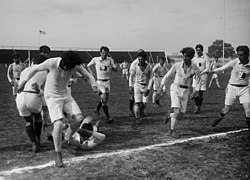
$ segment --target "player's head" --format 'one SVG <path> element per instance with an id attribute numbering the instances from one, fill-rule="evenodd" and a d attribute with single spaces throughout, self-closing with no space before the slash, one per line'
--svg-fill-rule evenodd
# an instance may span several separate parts
<path id="1" fill-rule="evenodd" d="M 94 128 L 92 124 L 93 123 L 91 123 L 93 118 L 89 116 L 85 118 L 82 123 L 81 128 L 82 129 L 88 130 L 89 131 L 93 131 L 93 127 Z M 84 133 L 80 133 L 82 131 L 78 131 L 81 136 L 83 139 L 88 139 L 90 136 Z"/>
<path id="2" fill-rule="evenodd" d="M 202 56 L 203 54 L 203 49 L 204 49 L 202 45 L 201 44 L 197 44 L 195 48 L 196 51 L 198 56 Z"/>
<path id="3" fill-rule="evenodd" d="M 147 55 L 145 51 L 142 51 L 138 53 L 137 56 L 139 63 L 139 65 L 141 65 L 145 63 L 147 59 Z"/>
<path id="4" fill-rule="evenodd" d="M 166 57 L 162 57 L 164 56 L 160 57 L 159 62 L 162 67 L 166 61 Z"/>
<path id="5" fill-rule="evenodd" d="M 249 50 L 248 46 L 242 45 L 241 45 L 236 48 L 237 54 L 241 63 L 243 64 L 247 64 L 249 61 L 248 56 L 249 58 Z"/>
<path id="6" fill-rule="evenodd" d="M 15 53 L 12 54 L 13 61 L 18 64 L 20 61 L 20 55 L 19 54 L 15 52 Z"/>
<path id="7" fill-rule="evenodd" d="M 184 60 L 185 63 L 190 63 L 195 54 L 195 50 L 191 47 L 187 47 L 183 48 L 180 52 L 182 53 Z"/>
<path id="8" fill-rule="evenodd" d="M 39 56 L 34 57 L 33 62 L 32 60 L 33 64 L 38 64 L 42 63 L 47 59 L 49 59 L 47 57 L 43 55 L 39 55 Z"/>
<path id="9" fill-rule="evenodd" d="M 75 68 L 76 65 L 78 65 L 82 64 L 82 59 L 80 57 L 78 52 L 74 51 L 67 51 L 63 53 L 62 59 L 59 66 L 64 70 L 70 70 L 74 68 Z"/>
<path id="10" fill-rule="evenodd" d="M 109 53 L 109 48 L 105 46 L 101 46 L 100 51 L 101 58 L 104 60 L 105 59 L 106 59 Z"/>
<path id="11" fill-rule="evenodd" d="M 43 55 L 48 58 L 50 55 L 50 51 L 51 51 L 49 47 L 45 45 L 41 46 L 39 49 L 40 55 Z"/>

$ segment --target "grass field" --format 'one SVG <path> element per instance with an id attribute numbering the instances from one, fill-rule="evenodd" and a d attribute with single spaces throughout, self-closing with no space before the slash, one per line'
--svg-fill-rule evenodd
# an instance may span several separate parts
<path id="1" fill-rule="evenodd" d="M 15 103 L 14 97 L 12 96 L 11 87 L 7 80 L 6 75 L 7 68 L 0 66 L 0 78 L 0 107 L 1 116 L 0 123 L 0 179 L 96 179 L 214 179 L 250 179 L 250 143 L 246 131 L 210 138 L 188 141 L 189 138 L 200 137 L 220 133 L 238 130 L 246 128 L 244 111 L 240 104 L 236 102 L 231 111 L 219 125 L 214 128 L 211 127 L 211 123 L 217 116 L 224 103 L 225 92 L 216 88 L 214 83 L 211 90 L 205 91 L 204 103 L 201 114 L 196 115 L 192 114 L 194 104 L 190 100 L 185 117 L 177 123 L 176 129 L 182 137 L 181 140 L 188 140 L 176 144 L 176 140 L 168 136 L 169 124 L 165 125 L 161 122 L 170 110 L 170 104 L 169 93 L 162 100 L 163 107 L 158 108 L 152 107 L 151 100 L 146 110 L 146 116 L 143 120 L 143 123 L 136 129 L 130 128 L 134 119 L 128 116 L 128 101 L 129 97 L 128 88 L 128 82 L 125 80 L 121 81 L 121 69 L 116 73 L 112 73 L 112 88 L 109 101 L 110 113 L 115 120 L 113 124 L 102 123 L 101 131 L 106 135 L 106 140 L 99 146 L 95 149 L 90 151 L 82 151 L 72 148 L 63 149 L 63 157 L 66 163 L 66 167 L 58 169 L 54 166 L 53 145 L 46 138 L 46 132 L 43 130 L 42 139 L 43 150 L 38 153 L 33 153 L 31 149 L 31 145 L 25 131 L 25 121 L 18 114 Z M 91 115 L 99 100 L 97 95 L 92 92 L 88 84 L 83 81 L 81 81 L 72 87 L 72 93 L 85 116 Z M 222 86 L 226 87 L 230 72 L 226 72 L 219 76 Z M 165 142 L 165 145 L 157 146 L 157 145 Z M 102 119 L 105 120 L 103 112 Z M 149 146 L 150 148 L 141 149 Z"/>

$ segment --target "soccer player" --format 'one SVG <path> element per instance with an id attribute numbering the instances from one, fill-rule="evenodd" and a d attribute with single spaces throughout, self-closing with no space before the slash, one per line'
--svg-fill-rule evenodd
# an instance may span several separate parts
<path id="1" fill-rule="evenodd" d="M 224 71 L 227 69 L 232 68 L 231 74 L 227 88 L 225 100 L 225 105 L 222 109 L 218 118 L 213 121 L 212 126 L 213 127 L 215 127 L 224 117 L 227 113 L 229 113 L 231 107 L 234 103 L 237 97 L 238 97 L 241 104 L 242 104 L 245 111 L 246 118 L 246 122 L 248 126 L 249 130 L 249 136 L 250 134 L 250 88 L 249 83 L 250 67 L 249 54 L 249 50 L 248 46 L 243 45 L 236 47 L 238 58 L 235 59 L 230 61 L 222 67 L 214 69 L 211 73 L 216 73 Z"/>
<path id="2" fill-rule="evenodd" d="M 145 109 L 148 102 L 148 95 L 150 90 L 149 83 L 149 82 L 153 76 L 152 70 L 152 66 L 146 62 L 147 58 L 147 56 L 146 52 L 142 51 L 138 53 L 137 58 L 139 62 L 137 65 L 135 65 L 131 68 L 129 80 L 129 90 L 131 94 L 134 93 L 134 97 L 135 101 L 134 110 L 136 121 L 134 122 L 138 125 L 142 123 L 141 117 L 141 113 L 140 111 Z"/>
<path id="3" fill-rule="evenodd" d="M 117 67 L 114 61 L 111 57 L 108 56 L 109 52 L 109 48 L 105 46 L 102 46 L 100 49 L 100 57 L 95 57 L 88 63 L 87 67 L 90 73 L 93 74 L 92 69 L 91 71 L 91 66 L 95 65 L 98 88 L 99 89 L 101 93 L 100 94 L 101 101 L 99 102 L 97 107 L 95 111 L 94 112 L 99 116 L 100 116 L 100 112 L 101 106 L 107 118 L 107 122 L 110 123 L 114 122 L 112 117 L 111 119 L 108 108 L 108 104 L 109 94 L 111 89 L 110 85 L 110 81 L 111 71 L 117 71 Z"/>
<path id="4" fill-rule="evenodd" d="M 12 57 L 14 62 L 13 63 L 9 65 L 7 72 L 7 77 L 9 82 L 11 83 L 12 87 L 13 95 L 16 96 L 17 94 L 18 83 L 20 79 L 20 75 L 22 71 L 26 68 L 24 64 L 21 62 L 20 55 L 17 53 L 13 53 Z"/>
<path id="5" fill-rule="evenodd" d="M 130 116 L 133 117 L 134 115 L 134 102 L 135 104 L 134 96 L 134 91 L 133 88 L 130 92 L 129 107 L 130 112 Z M 134 66 L 138 65 L 139 61 L 137 57 L 131 64 L 130 67 L 129 72 L 131 72 L 131 69 L 135 67 Z M 141 107 L 141 112 L 140 110 L 141 116 L 144 116 L 144 109 L 142 105 Z M 130 85 L 130 87 L 134 88 L 134 79 L 132 79 L 132 81 Z M 143 49 L 139 49 L 137 52 L 137 54 L 141 52 L 145 52 Z"/>
<path id="6" fill-rule="evenodd" d="M 98 92 L 97 85 L 94 78 L 82 65 L 82 60 L 77 52 L 73 51 L 65 51 L 62 57 L 51 58 L 42 63 L 38 65 L 34 65 L 21 83 L 18 88 L 21 92 L 25 85 L 37 72 L 46 70 L 48 72 L 44 90 L 44 94 L 46 102 L 48 107 L 51 120 L 53 124 L 53 139 L 55 150 L 55 165 L 58 167 L 63 167 L 62 155 L 61 151 L 62 139 L 63 121 L 64 117 L 63 111 L 71 115 L 72 119 L 70 126 L 67 130 L 66 135 L 64 138 L 63 144 L 67 144 L 74 133 L 77 131 L 81 124 L 83 119 L 83 116 L 79 107 L 74 99 L 71 94 L 68 88 L 69 81 L 72 75 L 77 72 L 86 77 L 92 87 L 94 92 Z"/>
<path id="7" fill-rule="evenodd" d="M 168 71 L 168 69 L 165 64 L 166 60 L 166 58 L 164 57 L 160 57 L 159 62 L 153 68 L 153 72 L 154 76 L 152 80 L 153 84 L 153 87 L 154 91 L 152 97 L 152 101 L 154 106 L 160 106 L 160 99 L 164 94 L 166 92 L 166 88 L 164 85 L 163 92 L 164 93 L 160 94 L 158 93 L 160 88 L 160 84 L 162 79 L 164 76 Z"/>
<path id="8" fill-rule="evenodd" d="M 215 80 L 217 85 L 219 89 L 223 89 L 222 88 L 220 85 L 218 78 L 218 74 L 216 73 L 215 72 L 212 76 L 210 81 L 209 84 L 208 88 L 210 89 L 213 81 Z M 210 65 L 210 69 L 213 71 L 215 69 L 219 67 L 218 57 L 214 57 L 214 59 L 211 63 Z"/>
<path id="9" fill-rule="evenodd" d="M 163 78 L 161 82 L 160 91 L 161 92 L 168 79 L 175 76 L 174 81 L 171 85 L 170 87 L 171 107 L 172 109 L 173 107 L 174 112 L 170 114 L 170 116 L 166 118 L 165 125 L 171 118 L 171 129 L 168 135 L 174 138 L 179 138 L 180 136 L 176 133 L 175 128 L 176 121 L 181 119 L 186 111 L 190 90 L 191 85 L 193 76 L 194 76 L 195 74 L 197 82 L 200 78 L 200 71 L 198 67 L 193 63 L 192 62 L 192 58 L 194 57 L 195 51 L 192 47 L 186 47 L 181 50 L 181 52 L 183 55 L 183 62 L 178 62 L 174 64 L 168 72 Z M 196 86 L 195 92 L 196 94 L 199 90 L 200 86 Z"/>
<path id="10" fill-rule="evenodd" d="M 43 124 L 42 119 L 41 113 L 42 107 L 42 103 L 43 91 L 41 88 L 43 85 L 46 79 L 47 73 L 47 71 L 41 71 L 33 76 L 28 83 L 26 83 L 23 91 L 22 92 L 17 94 L 16 102 L 17 108 L 21 117 L 25 117 L 24 118 L 26 122 L 26 132 L 30 139 L 32 143 L 32 148 L 33 152 L 38 152 L 40 149 L 40 140 L 42 125 Z M 47 59 L 45 56 L 40 56 L 33 59 L 33 64 L 39 64 L 43 62 Z M 27 67 L 21 74 L 20 77 L 20 81 L 21 83 L 27 74 L 31 69 L 31 67 Z"/>
<path id="11" fill-rule="evenodd" d="M 85 150 L 93 149 L 94 148 L 98 145 L 105 140 L 105 135 L 102 133 L 98 132 L 98 131 L 100 120 L 98 120 L 94 126 L 92 120 L 94 119 L 88 115 L 83 121 L 80 127 L 76 133 L 74 134 L 73 135 L 71 140 L 70 143 L 80 149 Z"/>
<path id="12" fill-rule="evenodd" d="M 129 80 L 129 69 L 128 71 L 129 65 L 128 63 L 125 59 L 124 62 L 120 64 L 120 66 L 122 69 L 122 79 L 123 79 L 125 75 L 126 77 L 126 79 Z"/>
<path id="13" fill-rule="evenodd" d="M 196 78 L 196 76 L 194 76 L 193 81 L 193 85 L 192 83 L 193 89 L 196 89 L 196 86 L 201 86 L 201 88 L 199 92 L 199 95 L 195 97 L 194 98 L 195 105 L 195 109 L 193 113 L 197 114 L 201 112 L 201 108 L 203 101 L 203 95 L 204 91 L 206 91 L 207 80 L 207 76 L 206 72 L 209 72 L 210 64 L 210 62 L 208 58 L 204 53 L 203 55 L 203 47 L 201 44 L 197 44 L 195 48 L 196 50 L 197 55 L 192 59 L 193 63 L 199 67 L 200 71 L 204 73 L 201 77 L 201 80 L 198 82 Z"/>

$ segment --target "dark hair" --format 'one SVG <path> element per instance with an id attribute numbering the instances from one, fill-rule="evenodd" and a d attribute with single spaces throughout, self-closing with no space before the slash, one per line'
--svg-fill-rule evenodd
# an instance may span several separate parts
<path id="1" fill-rule="evenodd" d="M 184 55 L 185 53 L 187 57 L 189 57 L 193 58 L 195 54 L 195 50 L 191 47 L 187 47 L 183 48 L 180 52 Z"/>
<path id="2" fill-rule="evenodd" d="M 49 53 L 51 51 L 49 47 L 45 45 L 42 46 L 41 45 L 39 49 L 40 53 L 44 52 L 45 53 Z"/>
<path id="3" fill-rule="evenodd" d="M 87 123 L 82 124 L 81 129 L 84 129 L 89 131 L 93 131 L 93 125 L 89 122 Z M 81 133 L 81 130 L 78 131 L 82 138 L 87 139 L 91 136 L 90 135 L 85 133 Z"/>
<path id="4" fill-rule="evenodd" d="M 200 48 L 203 52 L 203 46 L 201 44 L 197 44 L 195 48 L 197 51 L 197 48 Z"/>
<path id="5" fill-rule="evenodd" d="M 147 59 L 147 55 L 145 51 L 140 51 L 139 53 L 138 51 L 137 57 L 143 57 L 146 61 Z"/>
<path id="6" fill-rule="evenodd" d="M 109 52 L 109 48 L 105 46 L 101 46 L 100 51 L 101 53 L 102 51 L 103 50 Z"/>
<path id="7" fill-rule="evenodd" d="M 83 64 L 82 63 L 82 59 L 80 57 L 78 52 L 76 51 L 67 51 L 63 53 L 62 58 L 62 65 L 65 65 L 70 67 L 73 68 L 77 65 Z"/>
<path id="8" fill-rule="evenodd" d="M 34 65 L 35 64 L 38 64 L 42 63 L 47 59 L 49 59 L 43 55 L 38 55 L 40 56 L 35 56 L 32 61 Z"/>
<path id="9" fill-rule="evenodd" d="M 20 57 L 21 56 L 17 53 L 15 51 L 12 55 L 12 58 L 15 59 L 19 59 Z"/>
<path id="10" fill-rule="evenodd" d="M 162 59 L 164 61 L 166 61 L 166 57 L 162 56 L 159 58 Z"/>
<path id="11" fill-rule="evenodd" d="M 248 46 L 242 45 L 241 45 L 236 48 L 237 53 L 239 51 L 243 51 L 245 55 L 249 55 L 249 50 Z"/>

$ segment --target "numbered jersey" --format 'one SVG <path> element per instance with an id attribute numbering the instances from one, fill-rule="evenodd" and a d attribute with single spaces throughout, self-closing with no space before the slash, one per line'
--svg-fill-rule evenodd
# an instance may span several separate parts
<path id="1" fill-rule="evenodd" d="M 231 61 L 230 64 L 233 69 L 232 69 L 231 73 L 231 77 L 229 81 L 230 84 L 242 84 L 247 85 L 249 83 L 250 67 L 250 63 L 249 63 L 245 65 L 241 64 L 239 59 L 238 58 L 236 59 Z"/>
<path id="2" fill-rule="evenodd" d="M 97 79 L 110 79 L 110 75 L 111 69 L 116 67 L 116 64 L 115 64 L 113 59 L 109 57 L 106 58 L 108 59 L 102 60 L 101 57 L 96 57 L 94 58 L 89 62 L 88 66 L 95 65 L 96 69 Z"/>

